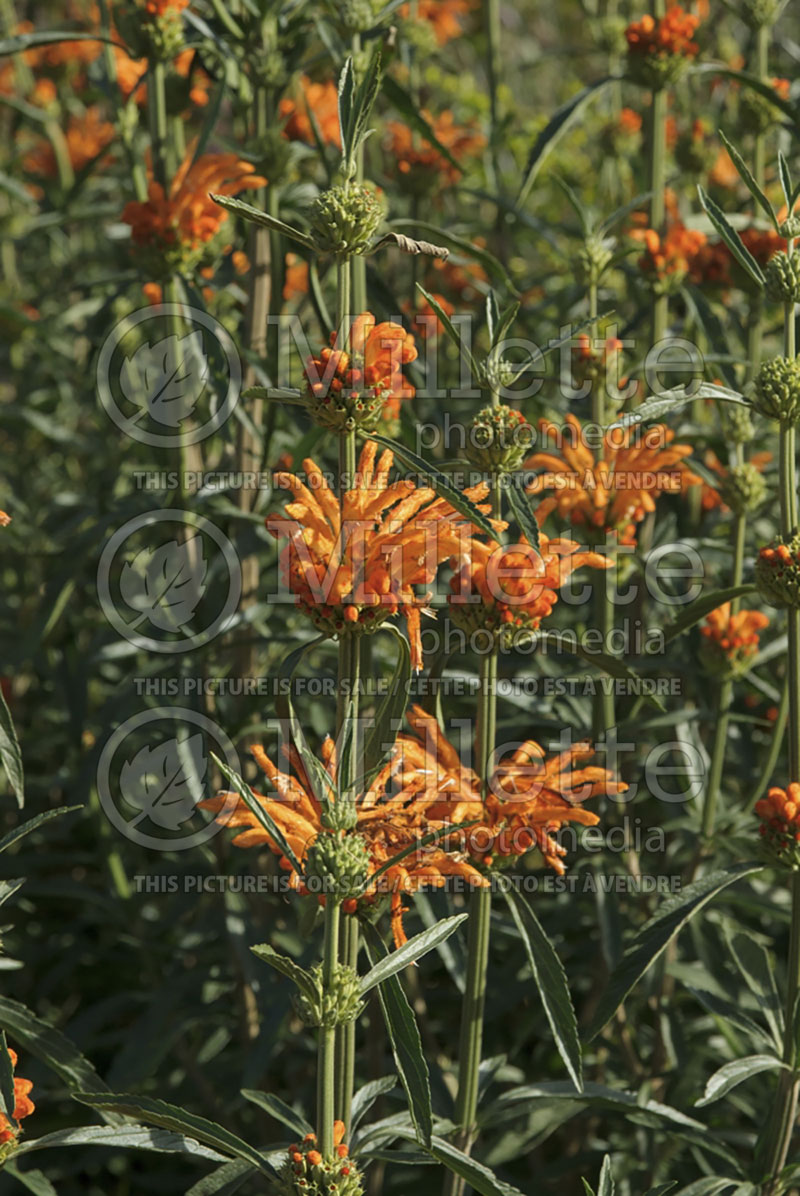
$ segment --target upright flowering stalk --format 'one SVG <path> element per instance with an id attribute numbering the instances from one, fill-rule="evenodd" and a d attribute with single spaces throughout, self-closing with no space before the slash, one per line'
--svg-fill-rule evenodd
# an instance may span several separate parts
<path id="1" fill-rule="evenodd" d="M 665 185 L 668 89 L 684 72 L 687 63 L 697 55 L 699 48 L 693 39 L 699 22 L 698 18 L 684 12 L 680 5 L 672 5 L 664 14 L 663 1 L 655 16 L 648 14 L 627 27 L 629 74 L 634 80 L 650 90 L 650 135 L 649 140 L 650 228 L 659 238 L 665 234 Z M 668 318 L 668 293 L 654 288 L 652 304 L 651 344 L 657 344 L 666 334 Z"/>

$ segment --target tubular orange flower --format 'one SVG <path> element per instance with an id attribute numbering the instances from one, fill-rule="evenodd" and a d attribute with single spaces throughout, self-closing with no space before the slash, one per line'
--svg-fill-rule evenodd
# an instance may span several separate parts
<path id="1" fill-rule="evenodd" d="M 323 143 L 341 147 L 338 110 L 338 91 L 334 81 L 316 82 L 304 74 L 300 81 L 302 100 L 286 96 L 280 101 L 279 115 L 286 120 L 284 133 L 289 140 L 300 141 L 313 145 L 315 140 L 310 114 L 312 113 Z"/>
<path id="2" fill-rule="evenodd" d="M 769 789 L 767 795 L 755 803 L 755 812 L 761 821 L 760 833 L 764 847 L 774 861 L 794 868 L 800 864 L 800 782 L 791 782 L 785 790 L 776 786 Z"/>
<path id="3" fill-rule="evenodd" d="M 349 353 L 336 350 L 337 332 L 332 332 L 330 338 L 332 348 L 323 349 L 318 358 L 311 358 L 307 364 L 306 373 L 311 391 L 321 403 L 335 402 L 342 393 L 346 392 L 353 396 L 366 394 L 383 400 L 393 397 L 404 399 L 414 397 L 414 389 L 402 375 L 402 366 L 416 360 L 417 352 L 412 335 L 406 332 L 401 325 L 391 322 L 377 323 L 371 312 L 365 312 L 355 318 L 351 328 Z"/>
<path id="4" fill-rule="evenodd" d="M 429 22 L 435 35 L 437 43 L 441 46 L 462 35 L 463 31 L 459 18 L 472 10 L 474 4 L 469 0 L 418 0 L 417 18 L 421 21 Z M 399 15 L 404 19 L 409 19 L 411 11 L 408 3 L 401 7 Z"/>
<path id="5" fill-rule="evenodd" d="M 385 450 L 376 463 L 377 444 L 368 440 L 361 454 L 353 486 L 338 499 L 314 460 L 305 460 L 306 483 L 290 473 L 276 473 L 275 484 L 292 492 L 293 499 L 285 506 L 286 518 L 270 515 L 266 524 L 274 534 L 288 536 L 289 541 L 281 556 L 282 577 L 306 614 L 329 636 L 349 629 L 372 632 L 388 617 L 400 611 L 408 625 L 414 669 L 421 668 L 420 614 L 431 595 L 417 596 L 414 586 L 430 586 L 440 563 L 460 551 L 471 525 L 432 489 L 415 485 L 410 479 L 388 482 L 394 454 Z M 465 491 L 473 501 L 484 499 L 487 489 L 484 483 Z"/>
<path id="6" fill-rule="evenodd" d="M 14 1076 L 14 1088 L 15 1104 L 13 1112 L 13 1119 L 18 1122 L 35 1111 L 35 1106 L 29 1095 L 32 1090 L 33 1085 L 30 1080 Z M 20 1132 L 20 1128 L 14 1128 L 5 1114 L 0 1114 L 0 1147 L 17 1138 Z M 16 1068 L 18 1058 L 16 1053 L 12 1048 L 7 1051 L 12 1061 L 12 1066 Z"/>
<path id="7" fill-rule="evenodd" d="M 550 614 L 558 599 L 558 592 L 574 571 L 583 566 L 604 569 L 611 567 L 611 560 L 593 552 L 582 551 L 576 542 L 568 539 L 551 539 L 541 534 L 539 552 L 524 540 L 510 547 L 472 539 L 458 559 L 453 560 L 454 575 L 450 582 L 449 611 L 455 622 L 469 633 L 485 629 L 499 637 L 512 640 L 520 632 L 527 634 L 538 630 L 542 620 Z"/>
<path id="8" fill-rule="evenodd" d="M 114 126 L 102 118 L 99 108 L 94 106 L 87 109 L 83 115 L 71 117 L 64 134 L 70 162 L 75 171 L 80 171 L 101 155 L 113 140 L 115 135 Z M 58 174 L 56 154 L 49 140 L 42 138 L 24 160 L 25 169 L 34 174 L 52 178 Z"/>
<path id="9" fill-rule="evenodd" d="M 700 21 L 698 17 L 687 13 L 678 5 L 672 5 L 664 16 L 658 20 L 648 13 L 638 21 L 630 24 L 624 32 L 631 54 L 643 57 L 659 57 L 680 56 L 692 59 L 699 52 L 699 46 L 693 40 Z"/>
<path id="10" fill-rule="evenodd" d="M 487 886 L 488 880 L 469 862 L 464 851 L 450 851 L 444 846 L 423 840 L 434 831 L 446 832 L 450 818 L 429 819 L 427 809 L 436 804 L 439 795 L 428 779 L 436 774 L 435 760 L 420 770 L 416 753 L 396 749 L 356 806 L 356 824 L 352 831 L 363 839 L 368 852 L 368 877 L 362 897 L 345 900 L 342 908 L 347 915 L 355 912 L 360 902 L 372 904 L 382 896 L 390 899 L 393 935 L 397 946 L 404 942 L 401 894 L 445 885 L 449 876 L 458 876 L 474 887 Z M 334 834 L 323 825 L 322 810 L 297 751 L 292 745 L 284 745 L 283 752 L 290 765 L 291 772 L 280 771 L 258 745 L 250 750 L 270 783 L 270 796 L 254 793 L 281 832 L 302 867 L 317 836 Z M 244 829 L 234 837 L 233 844 L 240 847 L 266 846 L 280 857 L 280 867 L 289 874 L 291 888 L 302 894 L 308 892 L 303 880 L 283 855 L 279 846 L 240 799 L 232 815 L 222 814 L 232 800 L 232 794 L 221 793 L 200 803 L 203 808 L 222 815 L 225 826 Z M 322 744 L 321 759 L 333 786 L 338 775 L 334 743 L 329 737 Z M 407 853 L 376 877 L 376 873 L 403 852 Z"/>
<path id="11" fill-rule="evenodd" d="M 703 648 L 706 661 L 716 672 L 722 671 L 739 673 L 745 671 L 749 662 L 758 650 L 760 634 L 769 624 L 769 617 L 758 610 L 743 610 L 732 615 L 731 603 L 727 602 L 709 613 L 699 631 L 704 638 Z"/>
<path id="12" fill-rule="evenodd" d="M 637 264 L 655 285 L 663 290 L 675 289 L 692 269 L 696 259 L 707 243 L 706 235 L 698 230 L 689 229 L 679 220 L 674 220 L 668 226 L 663 237 L 653 228 L 632 232 L 632 238 L 644 241 L 645 251 Z"/>
<path id="13" fill-rule="evenodd" d="M 427 191 L 439 181 L 444 180 L 452 184 L 458 179 L 462 169 L 456 167 L 433 146 L 426 142 L 419 142 L 410 127 L 400 122 L 393 121 L 387 124 L 385 145 L 392 160 L 396 162 L 399 171 L 412 187 Z M 457 126 L 452 111 L 447 110 L 435 118 L 425 110 L 423 114 L 438 140 L 458 160 L 473 157 L 483 149 L 486 143 L 485 137 L 473 126 Z"/>
<path id="14" fill-rule="evenodd" d="M 123 221 L 131 226 L 133 243 L 137 246 L 154 250 L 166 258 L 173 259 L 184 265 L 195 257 L 202 246 L 211 240 L 228 217 L 228 213 L 210 198 L 209 192 L 234 196 L 243 190 L 266 185 L 266 179 L 256 175 L 254 166 L 237 158 L 236 154 L 203 154 L 194 162 L 194 147 L 190 146 L 172 181 L 168 196 L 162 186 L 150 176 L 147 201 L 129 201 L 122 214 Z"/>
<path id="15" fill-rule="evenodd" d="M 692 451 L 690 445 L 672 444 L 674 432 L 663 425 L 654 425 L 632 444 L 632 430 L 615 429 L 604 434 L 601 454 L 597 459 L 585 442 L 580 423 L 573 414 L 566 417 L 569 432 L 546 420 L 540 421 L 540 431 L 559 451 L 540 450 L 525 463 L 525 469 L 543 469 L 547 472 L 535 478 L 527 490 L 531 495 L 542 495 L 550 489 L 556 492 L 540 501 L 536 517 L 542 522 L 553 510 L 576 526 L 585 527 L 593 539 L 602 540 L 607 532 L 615 532 L 621 544 L 634 545 L 636 525 L 655 509 L 655 501 L 661 493 L 679 493 L 685 480 L 698 484 L 701 479 L 689 471 L 685 461 Z"/>

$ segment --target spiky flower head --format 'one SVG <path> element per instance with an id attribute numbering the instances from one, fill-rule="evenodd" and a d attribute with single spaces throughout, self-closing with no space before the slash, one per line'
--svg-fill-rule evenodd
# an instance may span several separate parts
<path id="1" fill-rule="evenodd" d="M 778 535 L 771 543 L 760 550 L 755 565 L 755 579 L 759 592 L 766 601 L 777 608 L 800 608 L 800 533 L 796 533 L 788 539 Z"/>
<path id="2" fill-rule="evenodd" d="M 758 467 L 751 462 L 746 462 L 735 466 L 726 474 L 720 483 L 720 492 L 724 502 L 737 514 L 744 514 L 755 511 L 763 502 L 766 496 L 767 488 L 764 478 Z"/>
<path id="3" fill-rule="evenodd" d="M 800 869 L 800 783 L 791 782 L 785 790 L 778 787 L 770 788 L 765 798 L 760 799 L 755 806 L 755 811 L 761 822 L 760 833 L 762 846 L 770 861 L 791 870 Z"/>
<path id="4" fill-rule="evenodd" d="M 295 1006 L 299 1017 L 308 1027 L 331 1029 L 353 1022 L 359 1017 L 364 1007 L 361 995 L 360 979 L 355 968 L 345 964 L 335 964 L 332 980 L 328 985 L 324 985 L 322 965 L 316 965 L 309 970 L 314 994 L 306 988 L 295 997 Z"/>
<path id="5" fill-rule="evenodd" d="M 791 357 L 777 357 L 763 363 L 748 393 L 753 406 L 760 414 L 787 424 L 795 424 L 800 422 L 800 359 Z"/>
<path id="6" fill-rule="evenodd" d="M 781 5 L 780 0 L 741 0 L 740 7 L 740 13 L 742 18 L 749 27 L 756 30 L 762 27 L 772 25 L 777 18 Z"/>
<path id="7" fill-rule="evenodd" d="M 340 255 L 352 255 L 363 254 L 368 248 L 384 216 L 384 208 L 373 188 L 365 184 L 351 182 L 347 184 L 337 184 L 320 194 L 310 208 L 309 217 L 312 232 L 319 252 Z"/>
<path id="8" fill-rule="evenodd" d="M 312 880 L 320 893 L 333 894 L 340 900 L 357 896 L 364 890 L 369 872 L 369 855 L 365 842 L 359 835 L 325 830 L 320 833 L 309 847 L 305 867 L 306 878 L 309 889 L 313 891 Z M 355 806 L 350 807 L 344 802 L 336 801 L 332 806 L 332 810 L 340 807 L 351 812 L 350 826 L 355 825 L 356 817 Z"/>
<path id="9" fill-rule="evenodd" d="M 783 303 L 795 303 L 800 302 L 800 255 L 794 254 L 790 257 L 785 251 L 779 251 L 769 261 L 766 268 L 766 295 L 773 301 Z"/>
<path id="10" fill-rule="evenodd" d="M 300 1144 L 291 1144 L 288 1150 L 288 1158 L 282 1170 L 279 1183 L 275 1190 L 276 1196 L 363 1196 L 363 1186 L 361 1174 L 349 1155 L 348 1147 L 344 1143 L 345 1125 L 338 1120 L 334 1124 L 334 1151 L 325 1158 L 317 1148 L 317 1140 L 314 1134 L 307 1135 Z"/>
<path id="11" fill-rule="evenodd" d="M 503 404 L 496 406 L 487 406 L 478 413 L 470 425 L 465 453 L 468 459 L 480 469 L 490 471 L 510 472 L 519 469 L 534 440 L 534 432 L 520 411 Z"/>
<path id="12" fill-rule="evenodd" d="M 754 428 L 751 414 L 749 409 L 745 404 L 735 403 L 727 403 L 723 405 L 725 416 L 725 433 L 728 440 L 735 445 L 746 444 L 750 443 L 754 436 Z"/>

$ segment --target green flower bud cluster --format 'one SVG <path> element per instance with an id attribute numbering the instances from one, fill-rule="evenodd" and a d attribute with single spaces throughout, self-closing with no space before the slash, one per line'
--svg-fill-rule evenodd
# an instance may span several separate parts
<path id="1" fill-rule="evenodd" d="M 259 54 L 250 58 L 254 77 L 265 87 L 278 89 L 284 85 L 288 79 L 285 56 L 277 48 L 265 49 Z"/>
<path id="2" fill-rule="evenodd" d="M 780 7 L 780 0 L 741 0 L 740 14 L 744 22 L 751 28 L 756 30 L 764 26 L 772 25 L 776 20 Z"/>
<path id="3" fill-rule="evenodd" d="M 628 54 L 628 73 L 632 81 L 650 90 L 660 90 L 673 85 L 685 74 L 690 61 L 682 54 L 668 54 L 664 55 L 652 54 L 642 55 Z"/>
<path id="4" fill-rule="evenodd" d="M 470 425 L 465 453 L 470 462 L 485 471 L 511 472 L 520 468 L 533 443 L 534 431 L 520 412 L 506 405 L 486 406 L 476 416 Z"/>
<path id="5" fill-rule="evenodd" d="M 353 1022 L 359 1017 L 364 1007 L 360 987 L 360 979 L 356 970 L 349 965 L 336 963 L 331 985 L 326 988 L 323 983 L 322 964 L 311 967 L 310 974 L 314 988 L 313 996 L 304 991 L 295 996 L 295 1005 L 298 1015 L 306 1026 L 330 1029 Z"/>
<path id="6" fill-rule="evenodd" d="M 754 436 L 754 427 L 749 408 L 743 404 L 723 403 L 726 420 L 726 438 L 736 445 L 751 443 Z"/>
<path id="7" fill-rule="evenodd" d="M 344 900 L 359 896 L 363 891 L 369 875 L 369 852 L 365 841 L 359 834 L 345 834 L 343 829 L 321 831 L 308 848 L 304 871 L 309 889 Z M 354 805 L 341 801 L 332 803 L 330 817 L 338 819 L 347 829 L 355 824 L 356 814 Z"/>
<path id="8" fill-rule="evenodd" d="M 778 251 L 768 262 L 766 268 L 766 283 L 765 288 L 768 298 L 776 302 L 785 303 L 795 303 L 800 302 L 800 254 L 794 254 L 790 257 L 785 251 Z"/>
<path id="9" fill-rule="evenodd" d="M 577 254 L 575 265 L 577 280 L 586 286 L 596 284 L 611 261 L 613 240 L 590 234 Z"/>
<path id="10" fill-rule="evenodd" d="M 323 1158 L 316 1149 L 315 1139 L 289 1148 L 289 1158 L 282 1169 L 279 1182 L 272 1190 L 276 1196 L 363 1196 L 364 1189 L 361 1175 L 355 1164 L 345 1152 L 343 1156 L 335 1152 L 331 1157 Z"/>
<path id="11" fill-rule="evenodd" d="M 344 30 L 349 33 L 366 32 L 373 28 L 384 5 L 384 0 L 341 0 L 335 6 L 335 13 Z"/>
<path id="12" fill-rule="evenodd" d="M 789 240 L 800 236 L 800 212 L 795 212 L 780 224 L 780 235 L 786 239 Z"/>
<path id="13" fill-rule="evenodd" d="M 314 201 L 309 212 L 311 231 L 319 252 L 346 255 L 362 254 L 368 249 L 384 215 L 383 207 L 372 188 L 364 184 L 352 182 L 346 185 L 335 185 L 324 192 Z"/>
<path id="14" fill-rule="evenodd" d="M 737 514 L 745 514 L 755 511 L 763 502 L 766 496 L 767 486 L 763 476 L 756 466 L 748 462 L 733 467 L 720 484 L 720 492 L 724 502 Z"/>
<path id="15" fill-rule="evenodd" d="M 308 403 L 309 412 L 314 421 L 321 426 L 340 433 L 358 428 L 364 431 L 374 431 L 379 423 L 388 395 L 382 387 L 375 387 L 370 390 L 356 393 L 343 391 L 321 395 L 311 394 Z"/>
<path id="16" fill-rule="evenodd" d="M 185 40 L 182 17 L 180 10 L 168 8 L 160 15 L 151 15 L 140 5 L 133 3 L 115 8 L 115 23 L 133 58 L 145 58 L 151 61 L 167 62 L 173 60 L 184 46 Z"/>
<path id="17" fill-rule="evenodd" d="M 800 423 L 800 358 L 776 357 L 762 365 L 748 393 L 754 409 L 767 417 L 789 424 Z"/>
<path id="18" fill-rule="evenodd" d="M 780 608 L 800 608 L 800 533 L 796 533 L 788 539 L 778 536 L 766 546 L 761 549 L 755 563 L 755 582 L 762 597 L 773 606 Z"/>

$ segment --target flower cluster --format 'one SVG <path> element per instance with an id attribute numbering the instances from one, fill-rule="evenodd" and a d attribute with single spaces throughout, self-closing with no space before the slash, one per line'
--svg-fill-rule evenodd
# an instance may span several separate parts
<path id="1" fill-rule="evenodd" d="M 403 367 L 417 359 L 417 352 L 413 338 L 401 325 L 391 322 L 376 323 L 375 317 L 367 311 L 354 319 L 348 339 L 349 351 L 338 349 L 339 334 L 331 332 L 331 347 L 324 348 L 317 357 L 310 358 L 306 365 L 311 414 L 318 424 L 340 431 L 357 427 L 373 431 L 389 404 L 389 415 L 393 414 L 400 401 L 414 396 L 414 389 L 403 375 Z"/>
<path id="2" fill-rule="evenodd" d="M 668 293 L 677 289 L 694 268 L 695 261 L 707 243 L 706 235 L 698 230 L 688 228 L 678 219 L 669 224 L 663 235 L 651 228 L 631 234 L 644 242 L 645 251 L 639 261 L 640 268 L 658 293 Z"/>
<path id="3" fill-rule="evenodd" d="M 701 480 L 689 470 L 686 461 L 692 450 L 690 445 L 672 443 L 675 433 L 663 425 L 655 425 L 635 439 L 633 430 L 618 428 L 604 432 L 602 447 L 597 458 L 587 444 L 579 420 L 571 413 L 566 416 L 566 430 L 547 420 L 539 421 L 544 440 L 552 441 L 558 451 L 540 450 L 525 462 L 525 469 L 542 469 L 546 472 L 535 478 L 528 488 L 530 494 L 537 496 L 554 491 L 537 506 L 537 517 L 541 522 L 552 512 L 586 530 L 592 541 L 601 542 L 609 532 L 616 534 L 621 544 L 634 545 L 636 525 L 655 509 L 655 501 L 662 493 L 679 493 L 684 482 L 696 483 Z"/>
<path id="4" fill-rule="evenodd" d="M 315 125 L 323 143 L 341 147 L 338 107 L 338 94 L 336 84 L 331 80 L 318 82 L 305 75 L 300 78 L 301 96 L 295 97 L 287 96 L 280 100 L 279 116 L 285 120 L 284 133 L 287 139 L 313 145 L 315 141 Z"/>
<path id="5" fill-rule="evenodd" d="M 425 22 L 429 24 L 437 44 L 441 46 L 462 35 L 463 31 L 460 19 L 471 11 L 473 7 L 472 0 L 418 0 L 416 18 L 420 23 Z M 411 6 L 406 3 L 401 6 L 398 14 L 405 20 L 411 19 Z"/>
<path id="6" fill-rule="evenodd" d="M 741 610 L 734 614 L 728 601 L 710 613 L 700 629 L 703 640 L 703 659 L 711 671 L 717 674 L 740 675 L 746 671 L 758 650 L 760 634 L 769 624 L 769 617 L 758 610 Z"/>
<path id="7" fill-rule="evenodd" d="M 206 246 L 228 218 L 228 213 L 211 199 L 210 192 L 225 195 L 236 195 L 243 190 L 266 185 L 266 179 L 256 175 L 253 164 L 239 160 L 235 153 L 201 155 L 195 160 L 192 146 L 177 170 L 167 193 L 162 185 L 150 177 L 147 201 L 131 201 L 124 207 L 122 220 L 131 226 L 131 240 L 136 247 L 147 251 L 147 265 L 156 276 L 168 274 L 177 269 L 186 269 L 196 264 Z"/>
<path id="8" fill-rule="evenodd" d="M 769 789 L 766 797 L 759 800 L 755 806 L 755 811 L 761 821 L 760 833 L 765 850 L 774 861 L 794 869 L 800 867 L 800 783 L 792 782 L 784 789 L 773 787 Z"/>
<path id="9" fill-rule="evenodd" d="M 103 118 L 98 107 L 92 105 L 82 115 L 71 117 L 64 132 L 64 142 L 71 167 L 76 172 L 81 171 L 103 154 L 115 137 L 115 127 Z M 52 142 L 43 137 L 24 159 L 25 169 L 35 175 L 52 178 L 58 175 L 58 161 Z"/>
<path id="10" fill-rule="evenodd" d="M 686 63 L 696 56 L 699 51 L 699 45 L 693 40 L 699 24 L 699 18 L 686 12 L 677 4 L 671 6 L 663 17 L 657 18 L 647 14 L 627 27 L 625 34 L 628 45 L 631 76 L 643 85 L 655 89 L 675 81 L 683 71 Z"/>
<path id="11" fill-rule="evenodd" d="M 394 455 L 386 450 L 376 462 L 376 444 L 370 440 L 364 446 L 351 487 L 338 499 L 316 462 L 305 459 L 306 481 L 283 471 L 275 475 L 276 485 L 292 492 L 293 500 L 285 506 L 286 518 L 271 515 L 266 522 L 272 533 L 289 537 L 281 556 L 282 577 L 301 607 L 319 629 L 330 635 L 352 632 L 372 632 L 387 618 L 400 611 L 408 625 L 414 668 L 423 665 L 419 618 L 431 595 L 417 596 L 414 586 L 430 586 L 440 563 L 460 553 L 471 525 L 431 488 L 419 487 L 409 478 L 388 483 Z M 480 503 L 488 489 L 482 484 L 465 491 L 468 497 Z"/>
<path id="12" fill-rule="evenodd" d="M 800 534 L 796 533 L 787 540 L 782 536 L 778 536 L 768 545 L 761 548 L 755 563 L 755 580 L 762 597 L 769 603 L 778 608 L 800 608 Z"/>
<path id="13" fill-rule="evenodd" d="M 14 1075 L 14 1091 L 15 1103 L 13 1113 L 13 1118 L 17 1123 L 34 1112 L 35 1106 L 29 1095 L 33 1086 L 31 1081 Z M 20 1132 L 19 1124 L 15 1128 L 4 1114 L 0 1114 L 0 1161 L 13 1149 Z M 14 1069 L 16 1067 L 18 1059 L 16 1052 L 9 1048 L 8 1052 Z"/>
<path id="14" fill-rule="evenodd" d="M 538 550 L 524 540 L 510 547 L 472 538 L 459 557 L 451 562 L 454 572 L 451 581 L 447 607 L 454 622 L 468 633 L 487 631 L 506 647 L 539 630 L 542 620 L 550 614 L 558 599 L 558 590 L 567 582 L 574 571 L 585 565 L 600 569 L 611 568 L 611 560 L 594 552 L 583 551 L 575 541 L 564 539 L 550 539 L 542 533 Z"/>
<path id="15" fill-rule="evenodd" d="M 354 1162 L 350 1159 L 348 1147 L 344 1144 L 345 1124 L 338 1120 L 334 1122 L 334 1154 L 326 1159 L 317 1148 L 317 1138 L 313 1133 L 306 1135 L 302 1142 L 289 1145 L 288 1158 L 281 1176 L 282 1182 L 281 1192 L 288 1196 L 299 1194 L 306 1196 L 360 1196 L 363 1190 L 360 1174 Z"/>
<path id="16" fill-rule="evenodd" d="M 457 181 L 463 168 L 457 166 L 434 146 L 424 140 L 407 124 L 400 122 L 388 122 L 386 129 L 386 147 L 388 155 L 400 173 L 400 181 L 413 193 L 425 194 L 443 184 L 452 184 Z M 450 152 L 451 158 L 459 162 L 473 157 L 482 151 L 486 143 L 485 137 L 473 126 L 457 126 L 452 112 L 448 110 L 435 117 L 426 111 L 422 113 L 440 144 Z"/>

